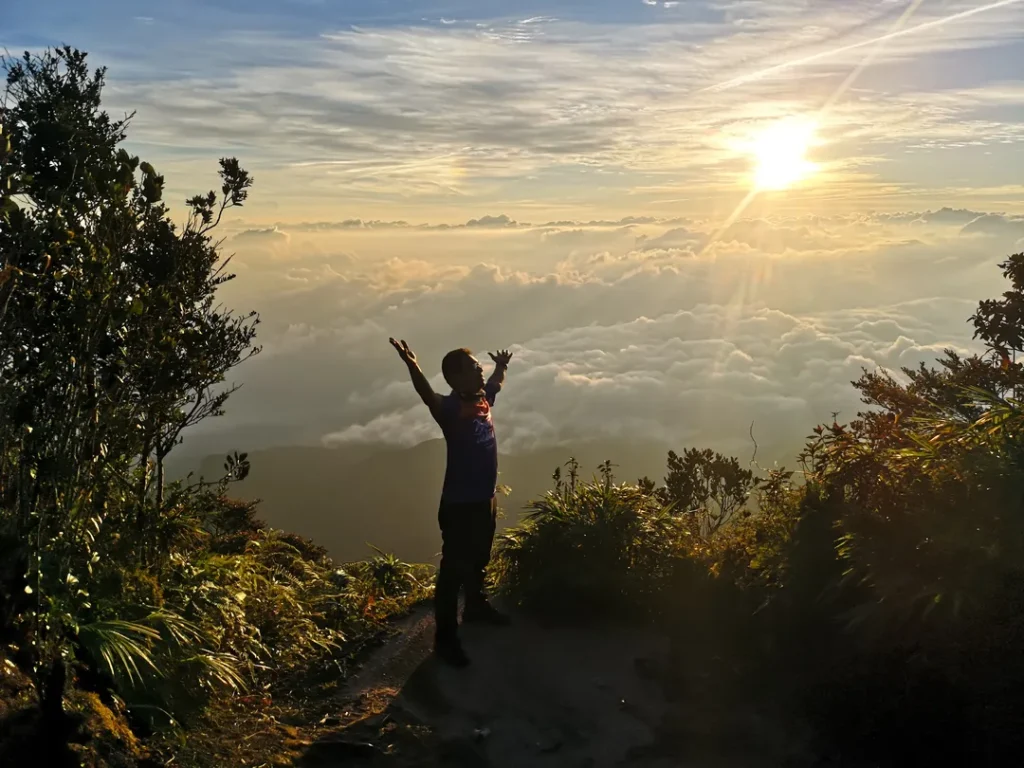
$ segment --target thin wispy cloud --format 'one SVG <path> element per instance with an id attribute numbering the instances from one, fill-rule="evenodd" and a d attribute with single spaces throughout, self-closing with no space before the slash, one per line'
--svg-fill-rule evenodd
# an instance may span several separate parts
<path id="1" fill-rule="evenodd" d="M 467 195 L 486 202 L 570 198 L 580 207 L 614 208 L 622 197 L 659 185 L 703 190 L 710 212 L 726 213 L 750 160 L 729 149 L 729 140 L 777 117 L 818 111 L 881 36 L 891 36 L 845 96 L 833 105 L 822 133 L 823 186 L 840 189 L 853 200 L 862 196 L 860 183 L 889 180 L 926 195 L 932 183 L 914 174 L 913 152 L 987 145 L 1006 158 L 1006 143 L 1021 141 L 1024 103 L 1007 69 L 1024 19 L 1024 5 L 1012 0 L 990 3 L 920 3 L 906 28 L 890 31 L 907 4 L 858 1 L 821 7 L 805 0 L 686 4 L 688 8 L 598 3 L 588 15 L 574 5 L 554 1 L 510 14 L 511 5 L 420 7 L 389 18 L 360 11 L 312 14 L 302 30 L 269 28 L 282 11 L 259 5 L 226 23 L 184 33 L 178 13 L 156 21 L 166 42 L 154 49 L 101 39 L 92 47 L 99 60 L 112 63 L 110 100 L 124 109 L 138 109 L 132 139 L 179 184 L 198 174 L 197 159 L 218 152 L 238 153 L 275 186 L 281 206 L 308 207 L 313 200 L 352 206 L 364 198 L 371 207 L 410 203 L 430 210 L 458 204 Z M 1003 57 L 1003 114 L 996 114 L 974 96 L 994 87 L 980 67 L 975 81 L 948 91 L 918 77 L 931 66 L 940 73 L 952 58 L 972 54 Z M 907 151 L 907 173 L 889 174 L 893 155 Z"/>

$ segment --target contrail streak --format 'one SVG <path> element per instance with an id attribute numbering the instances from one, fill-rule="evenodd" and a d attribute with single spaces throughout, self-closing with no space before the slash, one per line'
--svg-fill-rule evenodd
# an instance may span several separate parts
<path id="1" fill-rule="evenodd" d="M 737 77 L 719 84 L 700 89 L 697 93 L 712 91 L 721 91 L 768 76 L 787 69 L 804 65 L 872 45 L 884 42 L 971 17 L 978 14 L 1018 4 L 1024 0 L 1000 0 L 992 3 L 911 27 L 886 34 L 876 38 L 825 51 L 764 69 L 750 74 Z"/>
<path id="2" fill-rule="evenodd" d="M 820 111 L 820 116 L 824 116 L 839 100 L 854 83 L 863 71 L 873 62 L 876 57 L 885 47 L 886 42 L 891 39 L 891 35 L 900 31 L 921 6 L 925 0 L 913 0 L 904 12 L 895 23 L 888 34 L 878 39 L 875 46 L 854 69 L 840 85 Z"/>

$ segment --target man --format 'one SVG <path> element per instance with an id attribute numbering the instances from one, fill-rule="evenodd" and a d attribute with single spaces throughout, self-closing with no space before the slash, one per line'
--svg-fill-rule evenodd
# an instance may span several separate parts
<path id="1" fill-rule="evenodd" d="M 442 660 L 454 666 L 465 667 L 469 662 L 458 636 L 458 594 L 461 586 L 465 594 L 463 621 L 502 625 L 509 620 L 490 605 L 484 591 L 485 569 L 489 561 L 496 526 L 497 444 L 490 411 L 503 384 L 511 353 L 507 350 L 490 354 L 496 368 L 485 383 L 483 368 L 468 349 L 458 349 L 448 353 L 442 360 L 442 373 L 452 392 L 443 396 L 434 392 L 407 343 L 390 338 L 390 342 L 408 367 L 414 387 L 443 431 L 447 447 L 447 464 L 439 512 L 439 521 L 442 537 L 442 555 L 435 592 L 435 653 Z"/>

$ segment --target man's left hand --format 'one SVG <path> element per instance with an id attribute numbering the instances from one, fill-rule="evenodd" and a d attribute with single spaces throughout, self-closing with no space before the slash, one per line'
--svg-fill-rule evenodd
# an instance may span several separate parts
<path id="1" fill-rule="evenodd" d="M 507 368 L 512 357 L 512 353 L 507 350 L 501 350 L 494 353 L 489 353 L 492 360 L 499 366 Z"/>

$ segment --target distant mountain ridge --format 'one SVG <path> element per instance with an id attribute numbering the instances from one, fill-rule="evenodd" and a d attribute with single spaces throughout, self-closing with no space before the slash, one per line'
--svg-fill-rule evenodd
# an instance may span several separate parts
<path id="1" fill-rule="evenodd" d="M 396 554 L 409 561 L 434 562 L 440 549 L 437 513 L 446 460 L 444 440 L 433 439 L 409 448 L 385 444 L 354 443 L 332 448 L 304 445 L 286 446 L 249 451 L 251 471 L 247 479 L 232 486 L 229 493 L 236 498 L 261 501 L 259 516 L 272 526 L 306 536 L 327 549 L 335 559 L 343 562 L 362 559 L 372 554 L 369 544 Z M 611 459 L 617 482 L 632 482 L 645 475 L 660 482 L 665 473 L 668 450 L 682 451 L 684 446 L 672 446 L 656 441 L 618 439 L 590 440 L 517 454 L 501 454 L 499 482 L 512 488 L 509 496 L 498 498 L 504 517 L 498 522 L 502 528 L 517 523 L 526 504 L 552 487 L 552 472 L 574 455 L 579 462 L 581 479 L 588 480 L 598 474 L 598 464 Z M 179 458 L 169 469 L 168 477 L 183 477 L 190 469 L 210 479 L 223 475 L 224 454 L 213 454 L 200 461 Z M 796 454 L 761 448 L 757 459 L 768 467 L 774 457 Z M 740 458 L 744 465 L 750 456 Z"/>
<path id="2" fill-rule="evenodd" d="M 370 544 L 413 561 L 431 561 L 441 549 L 436 516 L 445 466 L 445 441 L 437 439 L 408 448 L 377 444 L 353 444 L 335 448 L 312 446 L 281 447 L 248 452 L 252 471 L 247 479 L 232 486 L 230 495 L 243 499 L 261 499 L 260 516 L 274 527 L 282 528 L 313 539 L 341 561 L 360 559 L 371 553 Z M 617 441 L 588 441 L 575 445 L 549 448 L 528 453 L 500 456 L 500 483 L 511 487 L 511 495 L 499 499 L 504 516 L 499 525 L 515 524 L 525 504 L 552 487 L 551 473 L 575 454 L 584 480 L 596 475 L 598 464 L 610 458 L 615 465 L 616 478 L 632 481 L 641 476 L 663 477 L 668 446 L 655 442 Z M 207 479 L 222 476 L 224 458 L 221 454 L 209 456 L 193 468 Z M 180 464 L 170 469 L 170 477 L 182 477 L 190 470 Z"/>

